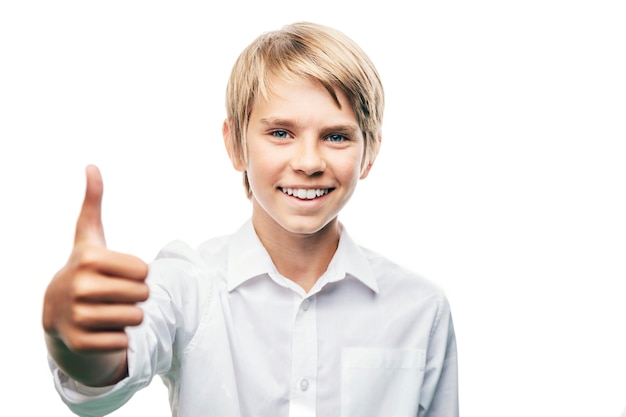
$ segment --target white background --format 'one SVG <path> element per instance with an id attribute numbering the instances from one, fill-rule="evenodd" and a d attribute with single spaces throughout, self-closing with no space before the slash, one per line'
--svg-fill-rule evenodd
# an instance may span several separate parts
<path id="1" fill-rule="evenodd" d="M 370 177 L 363 181 L 341 218 L 357 240 L 439 283 L 447 291 L 453 310 L 459 347 L 461 412 L 464 417 L 570 416 L 619 417 L 626 403 L 626 11 L 622 1 L 443 1 L 439 2 L 379 1 L 251 1 L 197 2 L 133 1 L 3 1 L 0 6 L 0 243 L 3 289 L 0 310 L 3 401 L 17 415 L 71 416 L 55 392 L 47 366 L 40 321 L 42 295 L 48 282 L 70 252 L 75 220 L 83 197 L 85 165 L 98 163 L 105 181 L 104 220 L 109 247 L 151 260 L 162 245 L 177 237 L 194 245 L 212 236 L 232 232 L 248 217 L 250 208 L 237 173 L 230 166 L 221 139 L 225 82 L 236 56 L 256 35 L 299 19 L 334 25 L 356 40 L 368 53 L 381 72 L 387 95 L 383 147 Z M 113 416 L 169 416 L 166 391 L 158 379 Z"/>

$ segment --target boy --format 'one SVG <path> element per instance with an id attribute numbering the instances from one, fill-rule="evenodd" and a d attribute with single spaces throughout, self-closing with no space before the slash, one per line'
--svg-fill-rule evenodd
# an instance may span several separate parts
<path id="1" fill-rule="evenodd" d="M 103 182 L 96 166 L 87 167 L 87 192 L 77 224 L 74 248 L 69 260 L 50 283 L 44 299 L 43 322 L 56 388 L 69 407 L 78 415 L 101 416 L 120 407 L 159 374 L 168 388 L 172 415 L 233 417 L 238 416 L 386 416 L 458 416 L 456 344 L 449 306 L 441 289 L 353 242 L 337 218 L 360 180 L 368 175 L 380 147 L 384 94 L 377 71 L 363 51 L 350 39 L 334 29 L 310 23 L 297 23 L 260 36 L 242 52 L 235 64 L 227 88 L 227 118 L 223 126 L 223 139 L 234 168 L 242 172 L 253 215 L 234 235 L 215 238 L 193 249 L 181 242 L 170 243 L 149 266 L 137 258 L 107 250 L 100 215 Z"/>

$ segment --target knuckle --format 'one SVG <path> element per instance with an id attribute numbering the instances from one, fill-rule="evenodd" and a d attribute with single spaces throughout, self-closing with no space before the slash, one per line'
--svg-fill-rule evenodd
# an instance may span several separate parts
<path id="1" fill-rule="evenodd" d="M 86 325 L 90 322 L 89 315 L 87 312 L 85 307 L 78 305 L 73 305 L 70 311 L 71 322 L 81 327 Z"/>
<path id="2" fill-rule="evenodd" d="M 75 299 L 81 299 L 88 298 L 93 292 L 94 288 L 93 281 L 90 277 L 83 275 L 77 275 L 76 279 L 73 281 L 72 290 Z"/>
<path id="3" fill-rule="evenodd" d="M 78 352 L 85 352 L 91 349 L 91 345 L 87 336 L 80 332 L 72 332 L 67 338 L 65 342 L 68 347 L 73 351 Z"/>
<path id="4" fill-rule="evenodd" d="M 100 251 L 95 247 L 90 245 L 84 244 L 76 245 L 72 254 L 72 259 L 75 265 L 79 268 L 91 268 L 98 264 L 100 257 Z"/>

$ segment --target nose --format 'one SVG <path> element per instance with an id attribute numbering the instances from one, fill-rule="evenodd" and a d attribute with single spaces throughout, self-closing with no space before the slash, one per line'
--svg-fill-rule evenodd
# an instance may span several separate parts
<path id="1" fill-rule="evenodd" d="M 320 142 L 317 138 L 299 138 L 294 145 L 294 153 L 292 157 L 291 164 L 292 169 L 303 173 L 309 176 L 320 175 L 326 168 L 326 164 Z"/>

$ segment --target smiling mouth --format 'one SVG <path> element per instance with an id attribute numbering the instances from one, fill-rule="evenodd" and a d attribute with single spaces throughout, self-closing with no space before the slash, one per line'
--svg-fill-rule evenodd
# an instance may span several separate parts
<path id="1" fill-rule="evenodd" d="M 332 189 L 325 188 L 311 189 L 300 189 L 286 188 L 282 187 L 281 189 L 283 193 L 297 198 L 305 200 L 309 200 L 317 198 L 325 195 L 329 193 Z"/>

